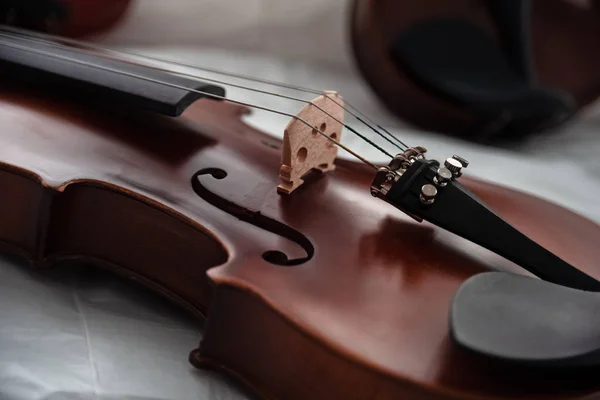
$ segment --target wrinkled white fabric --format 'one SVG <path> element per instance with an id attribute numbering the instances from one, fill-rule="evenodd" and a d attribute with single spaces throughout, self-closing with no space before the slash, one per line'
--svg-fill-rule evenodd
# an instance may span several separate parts
<path id="1" fill-rule="evenodd" d="M 469 173 L 549 199 L 600 222 L 600 162 L 599 115 L 594 109 L 559 132 L 531 138 L 511 148 L 489 148 L 408 128 L 386 112 L 355 70 L 346 37 L 349 0 L 169 0 L 138 0 L 125 21 L 110 34 L 96 39 L 108 45 L 303 86 L 337 90 L 354 106 L 389 128 L 407 143 L 425 145 L 436 158 L 457 153 L 470 160 Z M 0 257 L 0 399 L 5 400 L 165 400 L 194 399 L 229 400 L 246 398 L 235 386 L 218 375 L 194 369 L 187 361 L 188 352 L 196 347 L 203 335 L 200 327 L 172 306 L 141 289 L 106 274 L 72 266 L 65 270 L 42 273 L 32 270 L 22 260 Z M 300 104 L 228 87 L 228 96 L 293 113 L 298 111 Z M 247 121 L 276 136 L 280 136 L 287 119 L 256 111 Z M 384 160 L 378 153 L 345 131 L 343 141 L 369 159 Z M 268 86 L 258 85 L 262 89 L 273 89 Z"/>

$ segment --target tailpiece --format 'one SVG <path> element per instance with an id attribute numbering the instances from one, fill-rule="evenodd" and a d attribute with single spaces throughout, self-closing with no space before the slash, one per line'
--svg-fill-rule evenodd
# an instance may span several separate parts
<path id="1" fill-rule="evenodd" d="M 385 201 L 419 221 L 425 220 L 481 246 L 511 261 L 540 278 L 549 282 L 577 289 L 591 291 L 600 291 L 600 282 L 564 261 L 529 238 L 503 219 L 459 182 L 463 168 L 468 167 L 468 161 L 456 155 L 445 160 L 443 166 L 439 161 L 426 159 L 425 154 L 427 150 L 423 147 L 413 147 L 399 154 L 386 166 L 379 169 L 371 187 L 371 194 Z"/>

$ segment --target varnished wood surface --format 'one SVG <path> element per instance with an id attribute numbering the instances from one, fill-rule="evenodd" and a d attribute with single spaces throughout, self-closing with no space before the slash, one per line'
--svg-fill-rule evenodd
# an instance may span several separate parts
<path id="1" fill-rule="evenodd" d="M 562 373 L 554 376 L 532 371 L 521 371 L 467 354 L 455 347 L 448 337 L 448 305 L 461 282 L 478 272 L 494 269 L 524 272 L 506 261 L 430 225 L 418 223 L 368 193 L 373 172 L 352 162 L 339 162 L 335 171 L 305 184 L 290 196 L 277 195 L 281 143 L 244 124 L 240 117 L 247 110 L 227 103 L 199 101 L 178 121 L 130 112 L 96 108 L 89 104 L 3 85 L 0 95 L 0 180 L 2 213 L 0 238 L 6 246 L 47 264 L 59 258 L 87 258 L 143 283 L 198 315 L 208 312 L 205 339 L 191 358 L 229 371 L 257 390 L 263 398 L 288 399 L 460 399 L 505 399 L 512 398 L 577 399 L 600 390 L 595 374 Z M 464 177 L 464 182 L 513 224 L 577 267 L 600 279 L 600 229 L 594 224 L 562 208 L 524 194 Z M 306 261 L 294 266 L 273 264 L 264 252 L 281 251 L 291 259 L 307 257 L 305 238 L 315 248 Z M 192 188 L 192 176 L 203 169 L 214 172 L 198 176 L 204 198 Z"/>
<path id="2" fill-rule="evenodd" d="M 417 85 L 400 65 L 393 61 L 391 53 L 394 39 L 405 30 L 422 21 L 437 18 L 455 18 L 475 24 L 492 37 L 499 38 L 496 27 L 483 0 L 426 0 L 422 1 L 392 0 L 353 0 L 350 16 L 349 34 L 357 66 L 368 84 L 385 105 L 401 119 L 427 130 L 456 134 L 464 134 L 466 129 L 479 122 L 467 109 L 443 99 Z M 597 4 L 592 7 L 590 2 L 576 2 L 565 0 L 534 0 L 531 15 L 531 42 L 536 83 L 564 90 L 573 96 L 578 109 L 585 107 L 597 99 L 600 94 L 600 57 L 594 49 L 600 36 L 600 18 Z"/>

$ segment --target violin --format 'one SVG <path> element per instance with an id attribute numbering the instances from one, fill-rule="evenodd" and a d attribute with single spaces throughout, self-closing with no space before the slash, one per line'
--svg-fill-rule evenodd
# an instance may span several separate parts
<path id="1" fill-rule="evenodd" d="M 374 93 L 385 107 L 404 121 L 422 129 L 481 143 L 494 143 L 521 137 L 561 126 L 599 98 L 600 60 L 595 49 L 600 33 L 597 3 L 556 0 L 541 1 L 527 0 L 488 1 L 482 0 L 431 0 L 419 2 L 388 0 L 352 0 L 351 5 L 350 26 L 350 42 L 357 68 Z"/>
<path id="2" fill-rule="evenodd" d="M 301 102 L 296 115 L 229 97 L 222 82 L 156 65 L 151 59 L 105 49 L 71 39 L 4 26 L 0 30 L 0 188 L 0 240 L 4 252 L 21 255 L 42 268 L 62 260 L 86 260 L 154 291 L 205 322 L 203 340 L 185 356 L 194 366 L 223 372 L 262 399 L 581 399 L 600 394 L 600 385 L 594 375 L 525 367 L 473 351 L 453 338 L 449 315 L 456 293 L 473 277 L 491 271 L 501 271 L 578 290 L 599 291 L 600 227 L 575 213 L 540 198 L 468 176 L 467 171 L 478 167 L 456 154 L 441 162 L 430 158 L 424 146 L 409 146 L 361 114 L 338 92 L 296 88 L 313 99 Z M 345 135 L 355 134 L 384 150 L 381 143 L 398 148 L 386 164 L 374 164 L 343 144 Z M 280 140 L 244 122 L 243 117 L 254 110 L 270 111 L 290 119 Z M 353 128 L 345 122 L 348 116 L 360 118 L 368 129 Z M 349 152 L 356 161 L 340 157 L 340 151 Z"/>

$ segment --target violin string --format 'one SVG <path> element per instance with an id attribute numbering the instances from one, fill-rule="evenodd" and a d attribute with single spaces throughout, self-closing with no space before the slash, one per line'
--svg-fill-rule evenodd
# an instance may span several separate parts
<path id="1" fill-rule="evenodd" d="M 5 26 L 0 26 L 0 29 L 6 30 L 18 33 L 24 36 L 26 33 L 31 36 L 50 38 L 47 42 L 58 41 L 91 48 L 104 51 L 108 51 L 170 64 L 188 68 L 196 69 L 231 77 L 280 87 L 302 92 L 320 95 L 323 93 L 316 89 L 295 85 L 288 84 L 241 74 L 223 71 L 215 68 L 211 68 L 182 62 L 129 52 L 96 45 L 74 39 L 59 37 L 39 32 L 31 32 L 27 30 Z M 345 105 L 339 103 L 331 97 L 327 96 L 332 101 L 355 118 L 361 123 L 368 127 L 381 137 L 402 151 L 409 147 L 396 136 L 368 117 L 347 101 L 344 101 Z M 376 129 L 373 124 L 396 142 L 395 144 L 385 135 Z M 151 66 L 145 65 L 146 66 L 152 68 Z M 357 115 L 358 113 L 362 118 Z"/>
<path id="2" fill-rule="evenodd" d="M 230 83 L 225 81 L 215 79 L 182 72 L 174 71 L 168 69 L 140 64 L 127 61 L 129 64 L 139 65 L 163 72 L 168 73 L 175 74 L 187 77 L 220 84 L 227 85 L 238 88 L 263 94 L 282 98 L 307 104 L 310 104 L 345 127 L 364 141 L 378 150 L 387 156 L 393 158 L 391 154 L 368 138 L 350 126 L 328 112 L 318 105 L 306 100 L 300 98 L 258 89 L 242 85 Z M 403 149 L 386 137 L 382 135 L 380 135 L 392 145 L 396 147 L 402 151 Z M 14 37 L 0 32 L 0 36 L 9 37 Z M 48 43 L 52 46 L 56 47 L 60 45 L 54 43 Z M 327 96 L 330 100 L 336 102 L 333 98 Z M 84 52 L 78 49 L 73 51 Z"/>
<path id="3" fill-rule="evenodd" d="M 0 40 L 0 45 L 18 49 L 26 52 L 40 54 L 51 58 L 60 59 L 70 62 L 88 66 L 92 68 L 105 70 L 111 72 L 122 75 L 180 89 L 186 91 L 197 93 L 210 98 L 214 98 L 245 106 L 258 109 L 288 117 L 296 120 L 304 124 L 310 128 L 316 131 L 331 142 L 349 153 L 367 165 L 378 171 L 377 166 L 339 142 L 326 134 L 319 128 L 313 126 L 308 122 L 302 118 L 286 112 L 258 105 L 229 98 L 204 91 L 187 87 L 124 71 L 79 60 L 64 56 L 54 54 L 40 50 L 18 45 Z"/>
<path id="4" fill-rule="evenodd" d="M 380 125 L 371 121 L 371 123 L 375 125 L 389 136 L 395 140 L 400 146 L 395 146 L 397 147 L 404 151 L 408 149 L 410 147 L 407 145 L 396 136 Z M 365 124 L 369 127 L 374 130 L 374 128 L 365 122 Z M 355 116 L 359 121 L 364 122 L 357 116 Z M 353 108 L 351 105 L 348 106 Z M 376 131 L 377 133 L 382 134 Z"/>
<path id="5" fill-rule="evenodd" d="M 120 60 L 133 64 L 140 65 L 160 71 L 177 74 L 189 77 L 236 87 L 242 89 L 302 102 L 306 104 L 312 104 L 322 112 L 329 116 L 358 136 L 363 140 L 387 156 L 392 158 L 392 155 L 348 125 L 342 122 L 328 113 L 320 107 L 309 101 L 295 97 L 275 93 L 211 78 L 162 68 L 150 65 L 135 63 L 130 60 Z M 322 95 L 323 93 L 314 89 L 309 89 L 256 78 L 252 78 L 237 74 L 222 72 L 216 69 L 209 68 L 205 68 L 158 58 L 104 48 L 99 46 L 87 45 L 83 42 L 75 40 L 58 38 L 56 40 L 83 46 L 125 54 L 141 58 L 202 70 L 219 74 L 283 87 L 287 87 L 292 89 Z M 360 122 L 368 127 L 393 146 L 404 152 L 408 146 L 398 139 L 392 134 L 385 129 L 386 134 L 396 140 L 399 144 L 395 143 L 383 134 L 342 105 L 326 93 L 324 95 L 337 105 L 353 116 Z M 61 47 L 53 41 L 39 39 L 35 41 L 41 41 L 55 47 Z M 15 36 L 23 39 L 34 40 L 21 34 L 21 36 Z M 348 106 L 353 108 L 356 112 L 361 113 L 347 102 Z M 5 30 L 20 31 L 17 29 L 9 28 Z M 51 35 L 37 34 L 37 36 L 50 36 Z M 85 52 L 81 49 L 72 49 L 76 51 Z M 89 50 L 85 53 L 90 54 Z M 363 115 L 365 119 L 369 118 Z"/>

